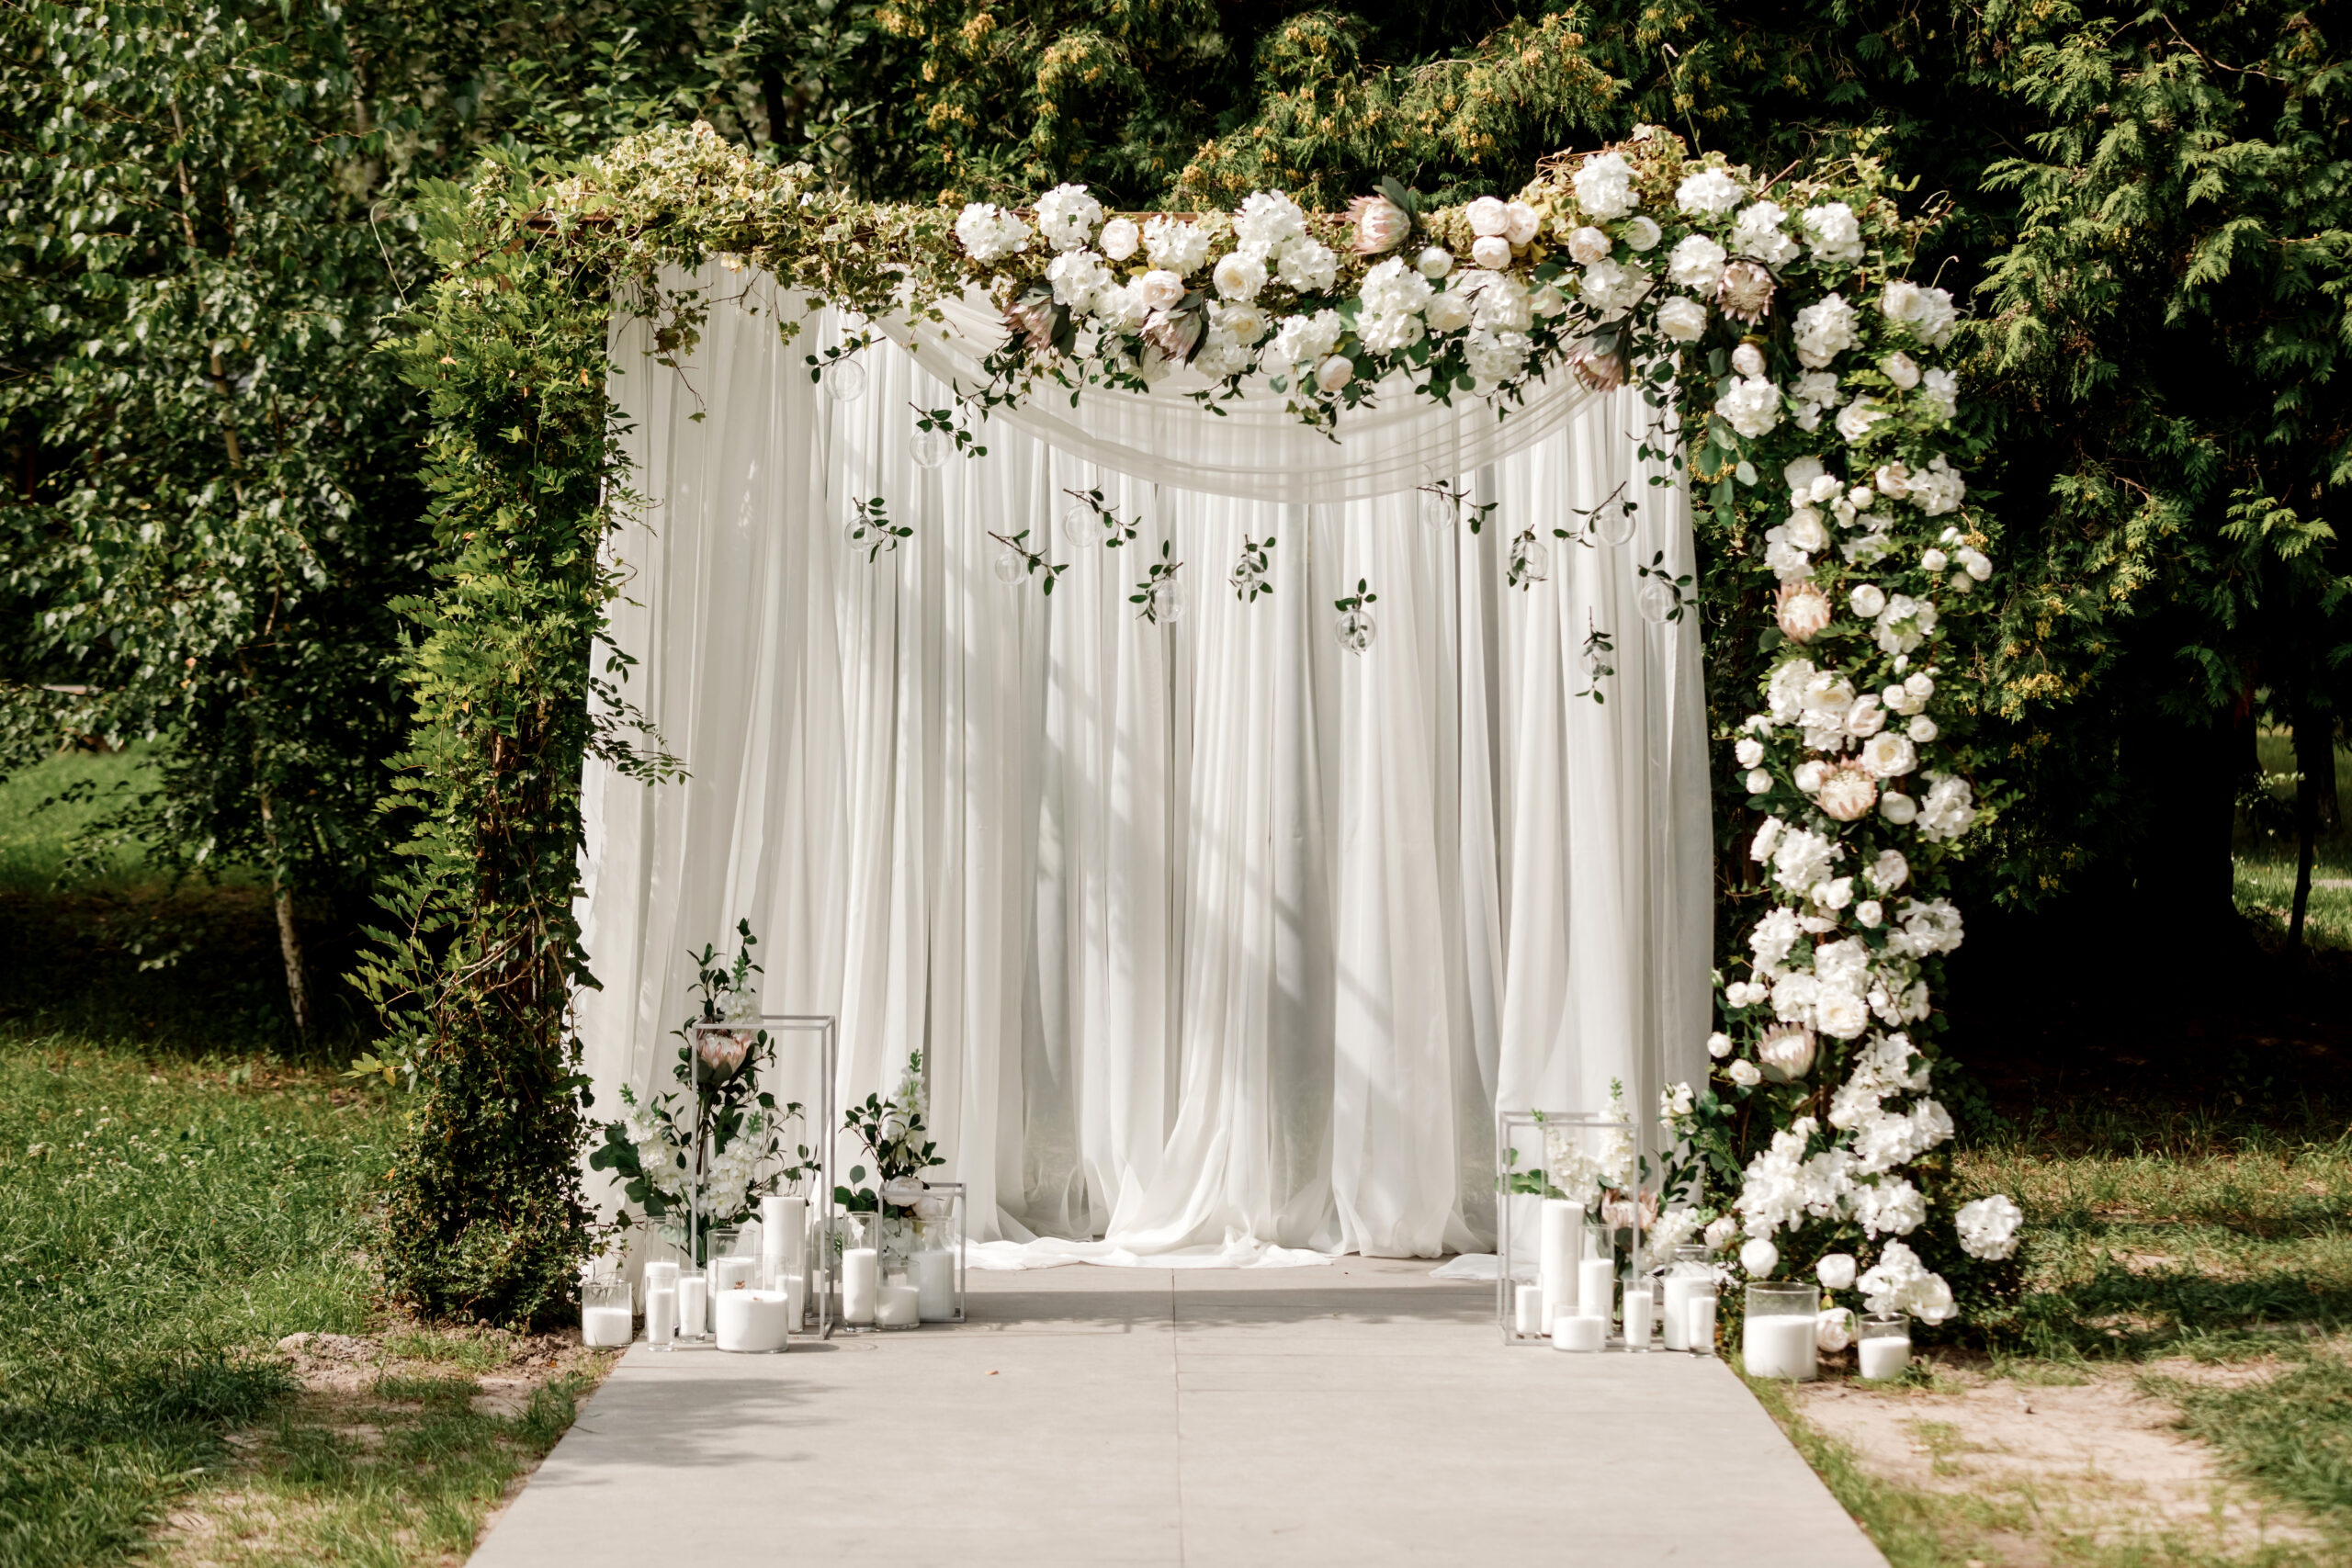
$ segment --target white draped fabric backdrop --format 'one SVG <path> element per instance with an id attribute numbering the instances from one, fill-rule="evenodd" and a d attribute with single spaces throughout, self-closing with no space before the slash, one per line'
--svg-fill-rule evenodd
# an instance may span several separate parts
<path id="1" fill-rule="evenodd" d="M 580 1025 L 601 1116 L 619 1115 L 619 1086 L 666 1088 L 699 948 L 752 922 L 766 1010 L 838 1015 L 840 1097 L 889 1091 L 911 1052 L 922 1052 L 933 1133 L 994 1261 L 1289 1262 L 1302 1250 L 1430 1257 L 1492 1244 L 1497 1108 L 1604 1109 L 1613 1079 L 1647 1125 L 1660 1083 L 1700 1077 L 1708 1006 L 1710 860 L 1703 697 L 1694 619 L 1651 625 L 1635 611 L 1636 561 L 1690 570 L 1688 505 L 1635 456 L 1645 408 L 1634 393 L 1540 387 L 1505 421 L 1475 400 L 1451 412 L 1392 389 L 1389 412 L 1342 420 L 1340 442 L 1300 427 L 1262 391 L 1221 418 L 1178 394 L 1054 393 L 975 425 L 987 457 L 917 466 L 912 406 L 945 408 L 995 330 L 984 309 L 866 349 L 865 394 L 845 401 L 811 384 L 803 358 L 842 331 L 823 309 L 786 345 L 777 315 L 804 310 L 761 276 L 709 270 L 699 279 L 718 297 L 697 351 L 674 370 L 655 364 L 644 323 L 616 315 L 614 392 L 641 499 L 613 547 L 631 575 L 611 636 L 638 662 L 626 689 L 691 776 L 649 787 L 590 765 L 581 921 L 598 989 L 580 997 Z M 1067 543 L 1064 489 L 1095 489 L 1144 526 L 1125 548 Z M 1052 595 L 996 579 L 997 534 L 1023 529 L 1072 566 Z M 1128 597 L 1166 539 L 1183 564 L 1189 612 L 1171 626 L 1142 622 Z M 1496 511 L 1482 535 L 1424 525 L 1414 487 L 1456 477 Z M 873 562 L 844 536 L 851 500 L 878 496 L 915 534 Z M 1336 645 L 1333 602 L 1363 579 L 1376 592 L 1377 641 L 1360 656 Z M 1630 543 L 1553 539 L 1616 493 L 1637 503 Z M 1243 604 L 1225 583 L 1247 536 L 1272 536 L 1271 593 Z M 1506 585 L 1509 537 L 1532 525 L 1553 551 L 1548 581 Z M 1579 655 L 1590 626 L 1613 634 L 1615 670 L 1593 702 Z M 813 1097 L 796 1067 L 778 1091 Z"/>

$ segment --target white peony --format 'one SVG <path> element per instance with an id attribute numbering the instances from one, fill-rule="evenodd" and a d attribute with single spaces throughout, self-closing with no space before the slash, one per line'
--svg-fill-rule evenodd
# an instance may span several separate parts
<path id="1" fill-rule="evenodd" d="M 1524 202 L 1514 200 L 1506 205 L 1506 225 L 1501 234 L 1514 248 L 1525 246 L 1533 241 L 1541 226 L 1541 216 L 1534 208 Z"/>
<path id="2" fill-rule="evenodd" d="M 1762 742 L 1753 737 L 1743 737 L 1735 741 L 1735 756 L 1742 769 L 1753 768 L 1761 764 L 1765 754 Z"/>
<path id="3" fill-rule="evenodd" d="M 1415 260 L 1416 269 L 1431 280 L 1442 279 L 1453 269 L 1455 259 L 1449 250 L 1437 246 L 1430 246 L 1423 249 Z"/>
<path id="4" fill-rule="evenodd" d="M 1580 266 L 1609 256 L 1614 247 L 1609 235 L 1597 227 L 1586 225 L 1575 229 L 1568 237 L 1567 247 L 1570 257 Z"/>
<path id="5" fill-rule="evenodd" d="M 1131 219 L 1118 217 L 1104 224 L 1100 235 L 1099 247 L 1103 254 L 1114 262 L 1125 261 L 1135 254 L 1141 243 L 1141 231 Z"/>
<path id="6" fill-rule="evenodd" d="M 1954 1218 L 1962 1248 L 1971 1256 L 1988 1260 L 2005 1260 L 2015 1253 L 2023 1215 L 2018 1204 L 2006 1195 L 1995 1195 L 1962 1205 Z"/>
<path id="7" fill-rule="evenodd" d="M 1699 292 L 1713 292 L 1720 283 L 1724 268 L 1728 258 L 1724 247 L 1704 234 L 1693 233 L 1679 241 L 1668 254 L 1668 274 L 1670 280 L 1679 287 Z"/>
<path id="8" fill-rule="evenodd" d="M 1024 250 L 1032 231 L 1021 220 L 989 203 L 969 203 L 961 210 L 956 225 L 956 232 L 966 252 L 977 262 L 987 264 Z"/>
<path id="9" fill-rule="evenodd" d="M 1585 213 L 1595 220 L 1605 220 L 1623 216 L 1634 209 L 1633 171 L 1623 156 L 1611 151 L 1588 157 L 1573 175 L 1571 183 L 1577 201 Z"/>
<path id="10" fill-rule="evenodd" d="M 1860 754 L 1862 762 L 1876 776 L 1883 779 L 1898 777 L 1912 771 L 1917 764 L 1913 744 L 1905 736 L 1891 731 L 1883 731 L 1863 744 Z"/>
<path id="11" fill-rule="evenodd" d="M 1172 309 L 1182 301 L 1187 289 L 1178 272 L 1169 269 L 1153 269 L 1143 274 L 1135 286 L 1138 297 L 1148 310 L 1164 310 Z"/>
<path id="12" fill-rule="evenodd" d="M 1473 199 L 1464 209 L 1464 215 L 1474 234 L 1481 237 L 1504 235 L 1508 223 L 1506 204 L 1499 198 L 1490 195 Z"/>
<path id="13" fill-rule="evenodd" d="M 1147 256 L 1154 267 L 1166 269 L 1181 276 L 1188 276 L 1206 261 L 1210 237 L 1195 223 L 1158 215 L 1148 220 L 1144 229 L 1144 241 Z"/>
<path id="14" fill-rule="evenodd" d="M 1306 234 L 1306 220 L 1304 212 L 1291 197 L 1281 192 L 1261 190 L 1247 197 L 1234 214 L 1233 226 L 1238 245 L 1262 257 L 1271 254 L 1286 242 Z"/>
<path id="15" fill-rule="evenodd" d="M 1753 439 L 1766 434 L 1781 422 L 1781 401 L 1778 387 L 1767 378 L 1736 378 L 1731 389 L 1718 400 L 1713 412 L 1743 437 Z"/>
<path id="16" fill-rule="evenodd" d="M 1685 212 L 1713 217 L 1731 211 L 1746 195 L 1739 184 L 1722 167 L 1709 167 L 1686 176 L 1677 187 L 1676 197 L 1679 208 Z"/>
<path id="17" fill-rule="evenodd" d="M 1038 198 L 1035 209 L 1038 228 L 1049 243 L 1058 251 L 1069 251 L 1086 246 L 1102 218 L 1103 209 L 1083 185 L 1063 184 Z"/>
<path id="18" fill-rule="evenodd" d="M 1219 293 L 1227 299 L 1246 301 L 1253 299 L 1267 282 L 1267 270 L 1264 263 L 1258 255 L 1247 251 L 1235 251 L 1220 259 L 1214 269 L 1213 281 Z"/>
<path id="19" fill-rule="evenodd" d="M 1417 313 L 1436 292 L 1430 283 L 1401 258 L 1391 258 L 1374 266 L 1365 276 L 1359 291 L 1363 312 L 1368 315 Z"/>
<path id="20" fill-rule="evenodd" d="M 1512 260 L 1511 251 L 1509 241 L 1498 235 L 1482 237 L 1473 242 L 1471 249 L 1472 260 L 1476 265 L 1489 270 L 1499 271 L 1508 267 Z"/>
<path id="21" fill-rule="evenodd" d="M 1794 260 L 1802 251 L 1797 242 L 1781 231 L 1781 226 L 1788 215 L 1775 201 L 1758 201 L 1742 211 L 1736 221 L 1732 238 L 1732 249 L 1741 255 L 1754 258 L 1772 267 L 1782 266 Z"/>
<path id="22" fill-rule="evenodd" d="M 1334 287 L 1337 277 L 1338 257 L 1330 248 L 1311 239 L 1301 237 L 1293 239 L 1282 247 L 1277 265 L 1277 275 L 1283 286 L 1302 294 L 1326 292 Z"/>
<path id="23" fill-rule="evenodd" d="M 1816 370 L 1829 365 L 1838 353 L 1858 345 L 1857 315 L 1838 293 L 1833 292 L 1798 311 L 1793 327 L 1794 344 L 1801 365 Z"/>
<path id="24" fill-rule="evenodd" d="M 1337 393 L 1351 382 L 1354 373 L 1353 364 L 1347 357 L 1334 354 L 1323 359 L 1316 367 L 1315 378 L 1318 389 L 1325 393 Z"/>
<path id="25" fill-rule="evenodd" d="M 1777 1266 L 1779 1259 L 1778 1249 L 1771 1242 L 1761 1237 L 1755 1237 L 1743 1245 L 1739 1256 L 1741 1268 L 1751 1277 L 1769 1277 Z"/>
<path id="26" fill-rule="evenodd" d="M 1638 253 L 1645 253 L 1654 247 L 1662 237 L 1662 231 L 1657 223 L 1645 215 L 1636 215 L 1623 225 L 1620 231 L 1621 236 L 1631 249 Z"/>
<path id="27" fill-rule="evenodd" d="M 1832 265 L 1849 265 L 1861 259 L 1864 251 L 1858 220 L 1849 205 L 1843 202 L 1832 202 L 1806 209 L 1800 217 L 1800 224 L 1816 261 Z"/>
<path id="28" fill-rule="evenodd" d="M 1662 334 L 1671 341 L 1684 343 L 1695 341 L 1703 335 L 1708 323 L 1708 312 L 1704 305 L 1691 297 L 1678 295 L 1668 299 L 1658 307 L 1656 317 L 1657 323 Z"/>

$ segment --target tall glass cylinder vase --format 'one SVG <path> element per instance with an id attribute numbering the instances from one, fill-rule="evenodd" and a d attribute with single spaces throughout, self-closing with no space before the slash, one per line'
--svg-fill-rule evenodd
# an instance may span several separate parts
<path id="1" fill-rule="evenodd" d="M 927 1183 L 924 1195 L 913 1206 L 914 1235 L 907 1265 L 908 1279 L 918 1288 L 921 1323 L 959 1323 L 965 1321 L 965 1188 L 963 1183 Z"/>

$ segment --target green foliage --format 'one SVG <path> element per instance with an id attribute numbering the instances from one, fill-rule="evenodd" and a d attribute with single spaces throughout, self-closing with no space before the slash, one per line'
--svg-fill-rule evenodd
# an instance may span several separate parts
<path id="1" fill-rule="evenodd" d="M 168 1502 L 230 1459 L 223 1436 L 257 1419 L 288 1392 L 284 1370 L 243 1352 L 295 1330 L 355 1331 L 363 1327 L 373 1289 L 367 1201 L 395 1120 L 373 1099 L 335 1098 L 316 1079 L 254 1075 L 249 1063 L 163 1061 L 85 1038 L 54 1035 L 0 1043 L 0 1558 L 27 1568 L 116 1561 L 137 1550 Z"/>

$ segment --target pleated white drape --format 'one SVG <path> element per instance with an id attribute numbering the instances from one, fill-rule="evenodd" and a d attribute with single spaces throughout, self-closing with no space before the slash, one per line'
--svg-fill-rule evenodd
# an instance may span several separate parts
<path id="1" fill-rule="evenodd" d="M 839 329 L 822 310 L 786 346 L 774 317 L 719 305 L 680 370 L 654 365 L 642 325 L 616 318 L 614 386 L 642 504 L 615 547 L 631 576 L 611 635 L 639 662 L 626 689 L 692 776 L 650 787 L 588 768 L 582 924 L 600 990 L 582 993 L 579 1020 L 601 1107 L 651 1079 L 689 1006 L 690 952 L 749 918 L 760 937 L 767 1010 L 838 1014 L 843 1098 L 888 1089 L 912 1050 L 924 1053 L 932 1125 L 982 1238 L 1106 1237 L 1090 1257 L 1246 1261 L 1285 1248 L 1431 1256 L 1490 1239 L 1496 1107 L 1601 1108 L 1615 1079 L 1643 1113 L 1661 1083 L 1698 1076 L 1707 1003 L 1709 857 L 1702 694 L 1693 625 L 1650 625 L 1635 612 L 1635 559 L 1689 568 L 1688 513 L 1635 460 L 1639 399 L 1564 395 L 1521 449 L 1387 416 L 1375 449 L 1425 454 L 1409 483 L 1460 475 L 1497 508 L 1484 534 L 1423 525 L 1412 490 L 1330 503 L 1286 470 L 1267 502 L 1139 480 L 1100 461 L 1134 433 L 1101 430 L 1073 457 L 1001 410 L 978 428 L 989 456 L 923 469 L 909 455 L 915 412 L 950 400 L 899 346 L 869 349 L 865 395 L 842 402 L 810 385 L 801 356 Z M 1067 488 L 1099 488 L 1144 529 L 1125 548 L 1070 545 L 1057 532 Z M 1024 529 L 1072 566 L 1052 595 L 995 579 L 996 534 Z M 1127 599 L 1165 539 L 1182 560 L 1189 613 L 1172 626 L 1144 623 Z M 916 534 L 873 562 L 842 532 L 851 498 L 879 496 Z M 1629 544 L 1550 539 L 1623 485 L 1640 504 Z M 1335 644 L 1332 603 L 1363 579 L 1378 593 L 1376 643 L 1358 656 Z M 1504 583 L 1508 536 L 1532 524 L 1553 547 L 1552 576 L 1522 592 Z M 1271 594 L 1242 604 L 1225 583 L 1245 537 L 1273 537 Z M 1590 626 L 1614 634 L 1614 670 L 1594 703 L 1579 654 Z M 1357 439 L 1282 449 L 1342 467 Z M 1426 467 L 1436 449 L 1488 459 L 1474 470 Z M 1215 415 L 1191 408 L 1193 443 L 1215 443 Z"/>

